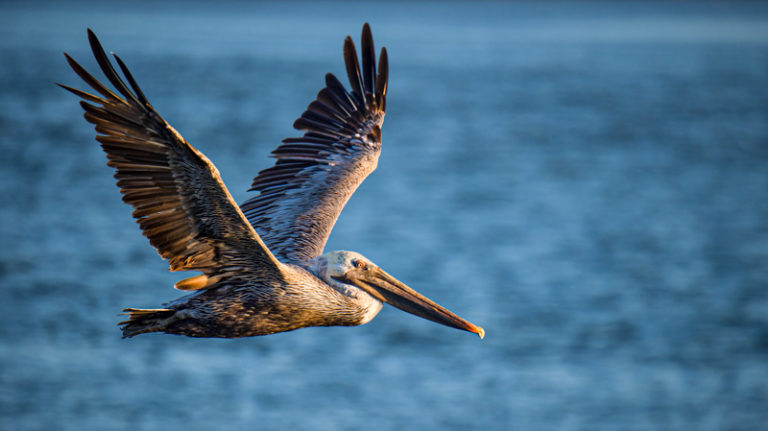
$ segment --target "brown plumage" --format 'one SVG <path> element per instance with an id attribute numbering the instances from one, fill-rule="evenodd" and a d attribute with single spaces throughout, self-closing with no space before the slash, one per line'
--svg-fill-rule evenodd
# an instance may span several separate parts
<path id="1" fill-rule="evenodd" d="M 86 120 L 95 125 L 96 137 L 105 152 L 125 202 L 134 208 L 133 214 L 142 231 L 164 259 L 168 259 L 171 271 L 196 270 L 203 273 L 177 282 L 175 288 L 192 293 L 155 309 L 125 309 L 130 319 L 120 323 L 125 337 L 153 331 L 200 337 L 237 337 L 269 334 L 309 326 L 360 325 L 375 317 L 383 301 L 425 318 L 482 335 L 482 328 L 472 325 L 394 279 L 358 253 L 342 251 L 321 254 L 331 230 L 343 206 L 365 177 L 375 169 L 381 145 L 381 128 L 386 107 L 388 64 L 386 50 L 382 48 L 377 69 L 371 33 L 366 23 L 362 36 L 362 74 L 351 37 L 344 41 L 344 56 L 352 92 L 347 92 L 335 76 L 326 74 L 326 86 L 293 126 L 306 132 L 301 138 L 288 138 L 273 153 L 277 163 L 257 175 L 251 189 L 260 193 L 239 208 L 222 182 L 215 166 L 176 132 L 153 108 L 121 59 L 114 56 L 129 86 L 118 75 L 93 32 L 88 29 L 88 36 L 97 64 L 118 93 L 104 86 L 65 53 L 69 65 L 98 95 L 61 85 L 81 98 Z"/>

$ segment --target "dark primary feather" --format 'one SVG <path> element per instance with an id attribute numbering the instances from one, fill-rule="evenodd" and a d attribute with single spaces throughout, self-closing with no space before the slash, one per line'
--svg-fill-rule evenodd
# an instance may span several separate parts
<path id="1" fill-rule="evenodd" d="M 374 86 L 373 84 L 376 73 L 375 54 L 374 46 L 370 27 L 366 25 L 363 29 L 361 44 L 363 67 L 364 89 L 367 97 L 374 92 Z"/>
<path id="2" fill-rule="evenodd" d="M 355 46 L 350 36 L 346 36 L 345 42 L 343 52 L 344 50 L 345 63 L 348 77 L 352 91 L 352 95 L 360 105 L 364 105 L 365 103 L 363 86 L 361 78 L 360 69 L 358 62 L 358 58 Z"/>
<path id="3" fill-rule="evenodd" d="M 87 120 L 95 125 L 98 140 L 107 155 L 108 165 L 116 168 L 115 178 L 125 201 L 134 208 L 133 214 L 145 235 L 163 258 L 168 259 L 172 270 L 199 270 L 209 276 L 226 276 L 227 268 L 243 265 L 263 274 L 279 277 L 278 263 L 249 224 L 221 181 L 218 172 L 208 159 L 183 139 L 152 107 L 123 62 L 115 56 L 120 68 L 130 84 L 130 89 L 116 72 L 93 31 L 87 30 L 93 53 L 102 71 L 122 97 L 108 89 L 65 53 L 71 67 L 99 96 L 66 86 L 60 85 L 85 100 L 81 102 Z"/>
<path id="4" fill-rule="evenodd" d="M 302 137 L 286 139 L 272 154 L 277 160 L 274 166 L 260 172 L 253 182 L 251 190 L 260 193 L 241 205 L 242 210 L 275 256 L 294 263 L 302 264 L 321 254 L 333 226 L 346 202 L 366 176 L 375 169 L 381 146 L 381 127 L 385 114 L 388 66 L 386 49 L 382 48 L 377 75 L 374 48 L 370 28 L 366 22 L 362 34 L 362 77 L 355 47 L 350 37 L 346 38 L 343 49 L 347 73 L 352 90 L 350 94 L 333 74 L 326 74 L 326 85 L 294 124 L 295 129 L 307 131 Z"/>

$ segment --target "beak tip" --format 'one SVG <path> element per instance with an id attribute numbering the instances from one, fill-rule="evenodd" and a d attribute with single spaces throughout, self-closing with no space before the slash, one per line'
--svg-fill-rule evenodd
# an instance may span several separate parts
<path id="1" fill-rule="evenodd" d="M 479 326 L 476 326 L 476 331 L 475 331 L 480 338 L 483 339 L 485 335 L 485 332 L 483 328 Z"/>

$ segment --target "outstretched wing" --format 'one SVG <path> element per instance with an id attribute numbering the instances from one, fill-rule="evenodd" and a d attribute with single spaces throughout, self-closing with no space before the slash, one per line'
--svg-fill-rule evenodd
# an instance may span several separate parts
<path id="1" fill-rule="evenodd" d="M 388 72 L 387 50 L 382 47 L 377 71 L 373 41 L 369 25 L 365 23 L 362 32 L 362 76 L 354 43 L 348 35 L 344 43 L 344 58 L 352 92 L 348 92 L 333 74 L 326 74 L 326 86 L 294 124 L 294 128 L 307 131 L 301 138 L 287 138 L 272 154 L 277 160 L 274 166 L 260 172 L 253 182 L 251 190 L 259 191 L 258 195 L 244 202 L 241 207 L 249 221 L 277 257 L 293 263 L 301 264 L 321 254 L 332 229 L 343 207 L 362 181 L 376 168 L 381 146 L 381 126 L 385 115 Z"/>
<path id="2" fill-rule="evenodd" d="M 204 288 L 234 269 L 246 267 L 265 276 L 279 274 L 279 264 L 247 221 L 222 182 L 215 166 L 202 154 L 181 137 L 152 107 L 120 58 L 115 55 L 118 64 L 133 90 L 129 89 L 114 69 L 94 33 L 89 28 L 88 35 L 93 53 L 102 71 L 122 96 L 117 95 L 97 80 L 65 53 L 68 63 L 80 77 L 101 96 L 97 96 L 66 86 L 61 86 L 84 99 L 81 104 L 85 111 L 85 119 L 95 125 L 96 136 L 107 156 L 109 165 L 116 169 L 115 178 L 125 201 L 134 208 L 133 214 L 145 235 L 163 258 L 170 260 L 170 270 L 200 270 L 206 275 L 193 278 L 197 283 L 187 283 L 179 287 L 183 289 Z"/>

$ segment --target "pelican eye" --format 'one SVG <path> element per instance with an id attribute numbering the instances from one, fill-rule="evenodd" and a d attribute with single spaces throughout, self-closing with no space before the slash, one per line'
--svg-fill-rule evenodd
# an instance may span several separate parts
<path id="1" fill-rule="evenodd" d="M 355 267 L 355 268 L 363 270 L 368 268 L 367 267 L 366 264 L 361 260 L 357 259 L 352 262 Z"/>

